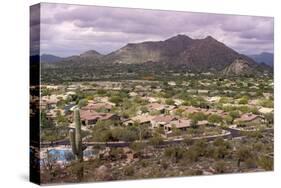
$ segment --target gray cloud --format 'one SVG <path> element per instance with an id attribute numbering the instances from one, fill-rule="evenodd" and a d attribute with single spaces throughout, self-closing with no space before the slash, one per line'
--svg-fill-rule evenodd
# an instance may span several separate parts
<path id="1" fill-rule="evenodd" d="M 87 50 L 93 49 L 105 54 L 115 50 L 123 46 L 128 43 L 152 40 L 164 40 L 179 33 L 188 35 L 193 38 L 203 38 L 210 35 L 241 53 L 258 53 L 264 51 L 273 51 L 273 18 L 250 16 L 241 16 L 184 12 L 134 9 L 74 5 L 54 4 L 43 4 L 41 11 L 41 53 L 50 53 L 62 56 L 67 56 L 77 54 Z"/>

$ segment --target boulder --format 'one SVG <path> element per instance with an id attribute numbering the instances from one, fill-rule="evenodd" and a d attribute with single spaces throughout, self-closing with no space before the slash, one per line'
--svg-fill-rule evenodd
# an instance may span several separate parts
<path id="1" fill-rule="evenodd" d="M 112 180 L 112 175 L 109 168 L 107 166 L 103 165 L 100 166 L 100 167 L 95 170 L 95 176 L 98 181 L 105 181 Z"/>

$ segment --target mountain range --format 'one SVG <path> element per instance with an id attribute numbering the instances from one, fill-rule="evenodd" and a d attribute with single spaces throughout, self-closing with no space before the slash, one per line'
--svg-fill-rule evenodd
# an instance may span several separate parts
<path id="1" fill-rule="evenodd" d="M 210 36 L 203 39 L 193 39 L 185 35 L 177 35 L 175 36 L 163 41 L 149 41 L 138 43 L 129 43 L 123 47 L 107 55 L 103 55 L 94 50 L 87 51 L 79 55 L 65 58 L 61 58 L 54 56 L 45 54 L 41 56 L 41 62 L 46 62 L 54 64 L 55 61 L 55 67 L 64 66 L 89 66 L 93 64 L 120 64 L 125 65 L 154 64 L 172 67 L 183 67 L 188 71 L 204 72 L 208 71 L 213 72 L 219 72 L 225 74 L 233 74 L 237 75 L 242 74 L 251 74 L 257 72 L 272 72 L 272 68 L 267 65 L 257 63 L 253 56 L 250 57 L 239 53 Z"/>
<path id="2" fill-rule="evenodd" d="M 259 54 L 249 55 L 249 57 L 250 57 L 256 61 L 258 63 L 263 63 L 272 67 L 274 66 L 273 63 L 274 59 L 274 55 L 273 53 L 263 52 Z"/>

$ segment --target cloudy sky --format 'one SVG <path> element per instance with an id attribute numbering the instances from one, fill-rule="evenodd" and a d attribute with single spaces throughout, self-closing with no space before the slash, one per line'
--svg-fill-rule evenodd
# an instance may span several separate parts
<path id="1" fill-rule="evenodd" d="M 151 10 L 100 7 L 92 6 L 69 5 L 57 4 L 42 4 L 41 9 L 41 54 L 45 53 L 57 55 L 62 57 L 79 54 L 88 50 L 93 49 L 103 54 L 109 53 L 129 43 L 163 40 L 178 34 L 185 34 L 193 38 L 204 38 L 209 35 L 224 43 L 230 47 L 241 53 L 248 54 L 256 54 L 264 51 L 273 52 L 273 19 L 267 17 L 245 16 L 240 16 L 213 14 Z"/>

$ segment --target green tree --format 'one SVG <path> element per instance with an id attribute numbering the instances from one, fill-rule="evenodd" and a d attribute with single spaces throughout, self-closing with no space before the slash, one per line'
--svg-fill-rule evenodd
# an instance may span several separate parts
<path id="1" fill-rule="evenodd" d="M 233 120 L 239 117 L 240 117 L 240 115 L 239 111 L 235 110 L 236 111 L 230 111 L 229 114 L 233 119 Z"/>
<path id="2" fill-rule="evenodd" d="M 51 90 L 47 88 L 43 88 L 45 89 L 41 89 L 41 96 L 50 96 L 51 94 Z"/>
<path id="3" fill-rule="evenodd" d="M 227 115 L 224 117 L 224 121 L 228 124 L 232 124 L 233 120 L 233 117 L 229 115 Z"/>
<path id="4" fill-rule="evenodd" d="M 231 102 L 230 101 L 228 97 L 221 97 L 219 101 L 219 103 L 223 104 Z"/>
<path id="5" fill-rule="evenodd" d="M 113 140 L 112 133 L 110 127 L 111 126 L 106 123 L 108 122 L 102 121 L 98 121 L 94 127 L 93 126 L 92 135 L 94 141 L 105 142 L 111 141 Z"/>
<path id="6" fill-rule="evenodd" d="M 61 111 L 57 111 L 56 116 L 56 120 L 58 125 L 61 126 L 67 126 L 68 125 L 68 121 L 66 117 L 61 114 Z"/>
<path id="7" fill-rule="evenodd" d="M 116 104 L 117 105 L 118 105 L 123 102 L 123 101 L 122 97 L 118 96 L 114 96 L 110 97 L 109 101 Z"/>
<path id="8" fill-rule="evenodd" d="M 249 98 L 248 96 L 243 96 L 243 97 L 239 99 L 238 103 L 241 104 L 248 104 Z"/>
<path id="9" fill-rule="evenodd" d="M 88 103 L 87 99 L 82 99 L 80 100 L 79 100 L 78 104 L 79 108 L 86 106 Z"/>
<path id="10" fill-rule="evenodd" d="M 207 116 L 202 112 L 199 112 L 191 114 L 189 116 L 190 119 L 197 123 L 199 121 L 206 120 L 207 118 Z"/>
<path id="11" fill-rule="evenodd" d="M 40 124 L 41 128 L 53 128 L 55 126 L 52 120 L 47 118 L 47 114 L 46 113 L 42 111 L 40 114 Z"/>
<path id="12" fill-rule="evenodd" d="M 213 123 L 221 123 L 222 121 L 222 117 L 218 115 L 214 114 L 212 114 L 208 116 L 208 122 Z"/>

